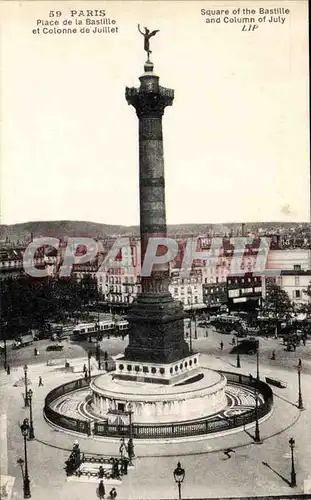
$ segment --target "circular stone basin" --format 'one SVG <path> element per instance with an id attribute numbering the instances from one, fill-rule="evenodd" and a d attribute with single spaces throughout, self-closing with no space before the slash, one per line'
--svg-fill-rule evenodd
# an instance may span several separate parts
<path id="1" fill-rule="evenodd" d="M 225 390 L 227 381 L 225 376 L 207 368 L 200 368 L 201 377 L 194 377 L 186 383 L 170 385 L 123 380 L 116 377 L 114 373 L 106 373 L 95 378 L 90 385 L 93 395 L 92 411 L 100 418 L 105 419 L 114 412 L 122 413 L 128 411 L 131 403 L 131 409 L 135 423 L 157 423 L 180 422 L 200 418 L 214 414 L 223 410 L 228 405 Z"/>

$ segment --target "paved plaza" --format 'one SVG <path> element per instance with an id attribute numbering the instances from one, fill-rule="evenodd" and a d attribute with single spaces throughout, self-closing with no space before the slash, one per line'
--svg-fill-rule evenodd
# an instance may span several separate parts
<path id="1" fill-rule="evenodd" d="M 254 428 L 242 430 L 223 436 L 209 435 L 205 438 L 178 439 L 174 441 L 135 441 L 135 468 L 124 477 L 121 486 L 117 487 L 119 499 L 177 498 L 178 494 L 172 473 L 179 459 L 187 472 L 183 486 L 183 498 L 194 498 L 303 493 L 311 473 L 310 421 L 311 395 L 311 361 L 309 356 L 310 344 L 303 351 L 289 354 L 285 367 L 273 364 L 262 351 L 261 359 L 261 378 L 273 376 L 287 382 L 287 388 L 274 388 L 275 402 L 273 414 L 260 425 L 261 437 L 264 443 L 256 445 L 253 441 Z M 47 362 L 32 364 L 28 363 L 28 372 L 34 394 L 33 401 L 34 427 L 36 439 L 28 443 L 29 465 L 32 498 L 51 500 L 57 497 L 70 500 L 86 500 L 96 498 L 96 483 L 67 482 L 64 467 L 74 441 L 78 438 L 82 452 L 97 454 L 109 457 L 118 455 L 119 440 L 78 437 L 53 428 L 46 423 L 42 414 L 43 401 L 46 395 L 52 388 L 79 377 L 80 373 L 66 373 L 61 365 L 47 366 Z M 2 372 L 0 379 L 2 399 L 1 423 L 2 435 L 1 449 L 7 448 L 7 457 L 5 451 L 1 453 L 2 473 L 15 478 L 12 494 L 12 498 L 23 499 L 21 471 L 16 459 L 23 456 L 23 444 L 19 425 L 28 414 L 28 410 L 23 407 L 23 385 L 13 387 L 23 376 L 22 365 L 13 367 L 9 376 Z M 235 357 L 228 353 L 229 347 L 222 352 L 218 348 L 218 335 L 211 331 L 206 339 L 203 329 L 199 339 L 194 341 L 194 347 L 200 351 L 209 350 L 216 353 L 202 355 L 202 360 L 211 368 L 256 375 L 256 365 L 254 357 L 242 356 L 240 369 L 236 368 Z M 288 441 L 292 436 L 296 441 L 295 455 L 297 478 L 297 488 L 290 488 L 290 451 Z M 299 356 L 303 359 L 302 391 L 305 410 L 301 411 L 297 408 L 298 391 L 296 367 Z M 121 341 L 111 339 L 109 352 L 122 350 Z M 272 345 L 278 346 L 280 356 L 283 351 L 278 340 L 267 340 L 267 353 Z M 229 459 L 224 453 L 225 448 L 232 448 L 234 452 Z M 74 359 L 73 364 L 83 365 L 85 358 Z M 39 375 L 43 378 L 44 387 L 38 387 Z M 230 337 L 221 336 L 224 342 L 230 343 Z"/>

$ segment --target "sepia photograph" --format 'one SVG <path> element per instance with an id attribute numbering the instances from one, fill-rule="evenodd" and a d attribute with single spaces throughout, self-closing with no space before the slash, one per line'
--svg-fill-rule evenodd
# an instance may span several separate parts
<path id="1" fill-rule="evenodd" d="M 53 0 L 0 0 L 1 183 L 0 209 L 0 500 L 73 500 L 226 500 L 311 499 L 311 235 L 308 0 Z"/>

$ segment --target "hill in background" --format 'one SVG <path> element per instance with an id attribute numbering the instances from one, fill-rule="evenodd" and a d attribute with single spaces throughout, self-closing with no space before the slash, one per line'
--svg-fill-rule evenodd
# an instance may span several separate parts
<path id="1" fill-rule="evenodd" d="M 77 236 L 96 238 L 100 238 L 122 236 L 139 236 L 139 226 L 133 226 L 112 225 L 83 221 L 66 221 L 49 221 L 29 222 L 10 225 L 0 225 L 0 238 L 2 242 L 7 241 L 23 244 L 28 243 L 32 234 L 34 239 L 42 236 L 62 238 Z M 226 233 L 228 230 L 232 230 L 234 234 L 241 231 L 242 223 L 208 224 L 182 224 L 168 225 L 168 233 L 175 236 L 203 235 L 211 231 L 218 233 Z M 261 222 L 257 223 L 244 223 L 244 227 L 245 231 L 256 231 L 259 229 L 280 231 L 301 226 L 309 227 L 309 223 L 300 223 L 294 222 L 290 223 L 274 222 Z"/>

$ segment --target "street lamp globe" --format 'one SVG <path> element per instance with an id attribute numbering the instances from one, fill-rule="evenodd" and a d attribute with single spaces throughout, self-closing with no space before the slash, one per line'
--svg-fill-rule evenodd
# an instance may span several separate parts
<path id="1" fill-rule="evenodd" d="M 295 439 L 294 438 L 290 438 L 289 441 L 289 443 L 292 449 L 295 447 Z"/>
<path id="2" fill-rule="evenodd" d="M 24 460 L 21 458 L 20 457 L 17 461 L 18 465 L 22 467 L 24 463 Z"/>
<path id="3" fill-rule="evenodd" d="M 31 400 L 32 398 L 33 392 L 31 388 L 28 390 L 28 395 Z"/>
<path id="4" fill-rule="evenodd" d="M 185 477 L 185 469 L 182 468 L 180 462 L 178 462 L 176 467 L 173 473 L 175 481 L 175 482 L 179 484 L 183 482 Z"/>
<path id="5" fill-rule="evenodd" d="M 25 438 L 28 434 L 29 428 L 28 419 L 24 419 L 23 424 L 22 423 L 20 427 L 21 429 L 22 434 Z"/>
<path id="6" fill-rule="evenodd" d="M 24 373 L 26 374 L 28 369 L 28 366 L 25 364 L 23 368 L 24 369 Z"/>

